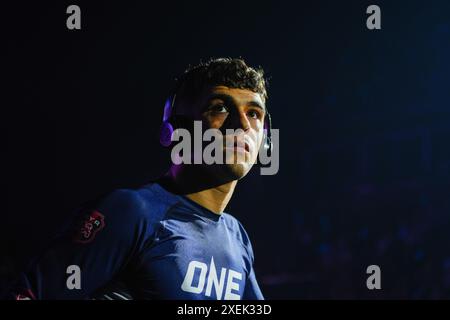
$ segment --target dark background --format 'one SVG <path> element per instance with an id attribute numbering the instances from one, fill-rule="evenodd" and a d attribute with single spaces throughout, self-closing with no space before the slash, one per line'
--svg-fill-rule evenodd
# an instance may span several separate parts
<path id="1" fill-rule="evenodd" d="M 3 195 L 1 225 L 1 253 L 21 266 L 48 240 L 71 211 L 83 202 L 119 187 L 138 187 L 168 169 L 169 153 L 159 146 L 158 135 L 164 101 L 175 78 L 188 65 L 210 57 L 243 57 L 251 65 L 264 67 L 269 80 L 269 103 L 274 127 L 280 129 L 280 172 L 274 176 L 260 176 L 256 169 L 240 183 L 227 211 L 241 220 L 251 237 L 256 257 L 256 272 L 266 298 L 277 299 L 346 298 L 448 298 L 450 294 L 450 153 L 449 149 L 450 127 L 450 1 L 283 1 L 243 1 L 201 2 L 61 1 L 2 5 L 1 16 L 2 87 L 1 122 L 5 132 Z M 71 3 L 81 6 L 82 30 L 70 32 L 66 27 L 66 9 Z M 380 5 L 382 13 L 382 30 L 371 31 L 366 28 L 366 7 L 371 4 Z M 372 264 L 380 265 L 382 274 L 382 290 L 369 291 L 366 287 L 366 267 Z"/>

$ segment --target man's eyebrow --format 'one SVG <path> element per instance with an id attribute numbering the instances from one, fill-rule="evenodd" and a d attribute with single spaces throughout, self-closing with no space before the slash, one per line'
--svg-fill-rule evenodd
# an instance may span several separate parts
<path id="1" fill-rule="evenodd" d="M 223 93 L 214 93 L 210 95 L 207 100 L 210 101 L 216 99 L 220 99 L 224 101 L 226 103 L 235 105 L 237 104 L 235 98 L 234 100 L 233 96 Z M 265 107 L 259 102 L 255 100 L 250 100 L 252 101 L 247 102 L 247 106 L 248 105 L 259 108 L 264 111 L 265 111 Z"/>
<path id="2" fill-rule="evenodd" d="M 248 101 L 248 105 L 250 105 L 254 107 L 260 108 L 263 111 L 265 111 L 265 107 L 262 106 L 264 105 L 262 105 L 257 101 L 253 100 L 249 102 Z"/>

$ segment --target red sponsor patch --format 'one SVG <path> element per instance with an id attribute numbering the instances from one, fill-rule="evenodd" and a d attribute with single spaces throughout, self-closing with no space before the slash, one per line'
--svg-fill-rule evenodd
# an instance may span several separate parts
<path id="1" fill-rule="evenodd" d="M 79 243 L 83 243 L 83 244 L 91 242 L 94 238 L 97 233 L 104 228 L 105 224 L 104 220 L 104 216 L 98 211 L 94 210 L 89 214 L 85 215 L 83 221 L 82 219 L 81 225 L 77 228 L 73 241 Z"/>

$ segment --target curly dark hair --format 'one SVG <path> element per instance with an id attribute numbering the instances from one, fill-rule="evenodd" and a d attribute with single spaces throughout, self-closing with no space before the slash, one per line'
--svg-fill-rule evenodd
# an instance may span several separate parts
<path id="1" fill-rule="evenodd" d="M 173 92 L 176 96 L 177 101 L 181 100 L 189 102 L 195 101 L 199 96 L 205 87 L 222 85 L 232 88 L 247 89 L 260 94 L 266 102 L 268 97 L 266 89 L 266 81 L 264 77 L 264 72 L 262 68 L 253 68 L 248 66 L 243 59 L 237 58 L 218 58 L 211 59 L 206 62 L 202 62 L 197 65 L 189 67 L 177 80 L 176 86 Z"/>

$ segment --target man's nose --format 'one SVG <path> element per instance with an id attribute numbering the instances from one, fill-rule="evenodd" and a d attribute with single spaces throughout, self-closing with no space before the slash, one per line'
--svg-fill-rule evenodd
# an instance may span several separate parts
<path id="1" fill-rule="evenodd" d="M 236 112 L 231 112 L 228 116 L 224 124 L 225 129 L 235 129 L 233 130 L 240 129 L 247 131 L 250 127 L 250 123 L 248 118 L 247 117 L 245 112 L 241 111 L 234 111 Z"/>

